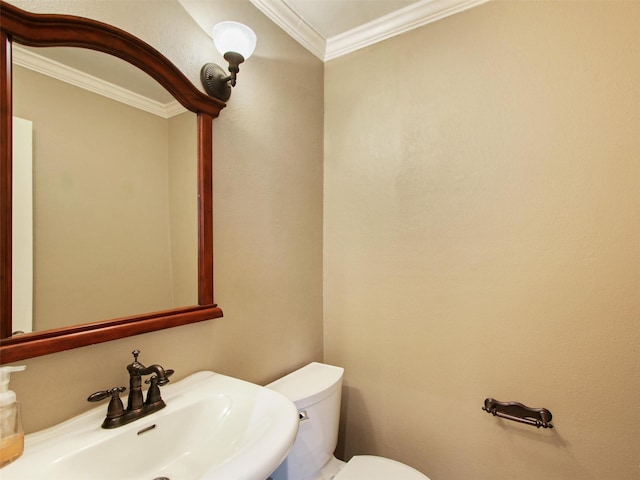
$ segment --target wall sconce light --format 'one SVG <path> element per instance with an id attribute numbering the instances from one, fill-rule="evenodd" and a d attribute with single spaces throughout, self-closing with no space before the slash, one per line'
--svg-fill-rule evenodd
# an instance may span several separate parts
<path id="1" fill-rule="evenodd" d="M 215 46 L 229 64 L 229 74 L 221 67 L 213 63 L 206 63 L 201 70 L 201 81 L 208 94 L 222 101 L 227 101 L 231 94 L 231 88 L 236 85 L 236 77 L 239 70 L 239 65 L 251 56 L 255 49 L 257 38 L 254 32 L 244 24 L 232 21 L 224 21 L 213 26 L 212 35 Z"/>

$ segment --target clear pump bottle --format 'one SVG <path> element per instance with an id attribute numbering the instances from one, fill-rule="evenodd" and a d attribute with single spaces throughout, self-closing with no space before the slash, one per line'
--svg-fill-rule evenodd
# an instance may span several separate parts
<path id="1" fill-rule="evenodd" d="M 25 370 L 25 366 L 9 366 L 5 367 L 0 367 L 0 468 L 4 467 L 22 455 L 24 448 L 24 434 L 22 424 L 20 408 L 20 403 L 16 401 L 16 393 L 8 389 L 10 373 Z"/>

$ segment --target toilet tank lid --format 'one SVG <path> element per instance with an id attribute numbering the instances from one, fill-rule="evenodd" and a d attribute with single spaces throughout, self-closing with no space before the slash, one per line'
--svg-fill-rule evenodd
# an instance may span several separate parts
<path id="1" fill-rule="evenodd" d="M 344 370 L 343 368 L 316 362 L 313 362 L 267 385 L 268 388 L 275 390 L 287 397 L 296 404 L 298 408 L 303 408 L 324 398 L 336 388 L 340 386 Z"/>

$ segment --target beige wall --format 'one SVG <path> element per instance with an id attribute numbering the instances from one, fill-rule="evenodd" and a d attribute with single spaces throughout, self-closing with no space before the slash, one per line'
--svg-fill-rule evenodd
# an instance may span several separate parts
<path id="1" fill-rule="evenodd" d="M 325 360 L 346 368 L 341 454 L 370 453 L 392 457 L 415 466 L 435 480 L 492 479 L 546 480 L 599 479 L 634 480 L 639 476 L 640 380 L 640 207 L 639 172 L 640 2 L 492 2 L 328 63 L 325 80 L 325 133 L 324 324 Z M 555 428 L 547 431 L 494 418 L 480 409 L 487 396 L 551 409 Z"/>
<path id="2" fill-rule="evenodd" d="M 85 401 L 90 393 L 127 382 L 126 364 L 130 362 L 133 348 L 141 349 L 140 361 L 175 369 L 175 381 L 198 370 L 211 370 L 263 384 L 306 363 L 322 359 L 322 194 L 323 64 L 246 1 L 195 2 L 192 12 L 203 24 L 231 18 L 249 24 L 260 39 L 254 56 L 242 66 L 236 89 L 220 117 L 214 121 L 214 233 L 216 300 L 224 311 L 224 318 L 26 360 L 27 371 L 13 376 L 11 384 L 23 404 L 24 428 L 29 432 L 54 424 L 94 406 Z M 77 14 L 100 19 L 134 32 L 169 56 L 195 83 L 203 62 L 212 61 L 222 64 L 223 60 L 215 51 L 210 36 L 178 2 L 118 1 L 43 1 L 11 2 L 32 10 Z"/>

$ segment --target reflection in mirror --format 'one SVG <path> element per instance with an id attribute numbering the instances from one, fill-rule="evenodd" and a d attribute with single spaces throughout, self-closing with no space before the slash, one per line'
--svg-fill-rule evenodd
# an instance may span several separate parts
<path id="1" fill-rule="evenodd" d="M 198 304 L 197 215 L 197 138 L 195 114 L 183 110 L 164 89 L 126 62 L 99 52 L 60 47 L 30 48 L 16 45 L 14 52 L 13 114 L 32 123 L 33 247 L 32 297 L 33 331 L 40 331 L 83 323 Z M 29 281 L 18 281 L 19 276 L 28 279 L 16 264 L 14 274 L 14 297 L 29 298 Z M 29 244 L 28 240 L 15 228 L 13 246 Z M 29 308 L 14 304 L 14 325 L 20 308 L 24 311 Z M 29 190 L 15 187 L 13 196 L 23 194 Z M 109 82 L 97 78 L 107 72 Z"/>

